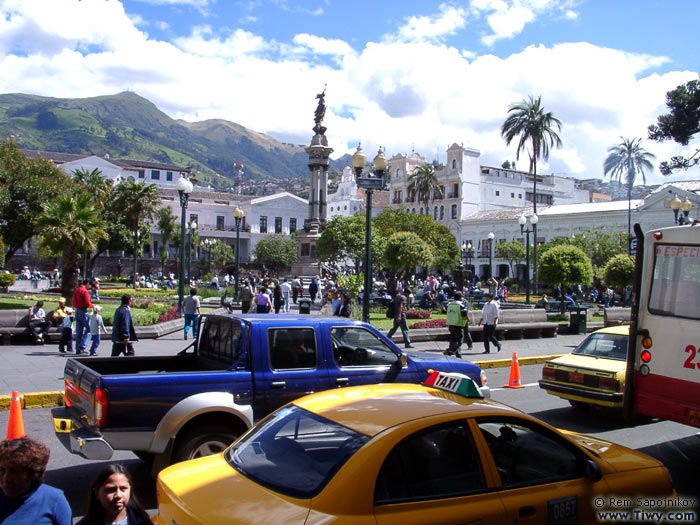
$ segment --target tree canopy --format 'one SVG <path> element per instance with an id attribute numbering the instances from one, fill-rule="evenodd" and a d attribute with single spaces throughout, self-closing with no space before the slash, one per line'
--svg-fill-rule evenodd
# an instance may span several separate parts
<path id="1" fill-rule="evenodd" d="M 515 275 L 514 267 L 526 259 L 526 248 L 523 242 L 514 239 L 508 242 L 500 242 L 495 245 L 495 252 L 497 257 L 505 259 L 509 265 L 510 269 L 510 275 Z"/>
<path id="2" fill-rule="evenodd" d="M 317 255 L 322 262 L 340 263 L 346 259 L 352 260 L 356 269 L 364 268 L 365 246 L 365 218 L 359 214 L 351 217 L 335 216 L 327 224 L 316 245 Z M 379 264 L 383 252 L 385 239 L 375 232 L 376 228 L 373 224 L 371 235 L 371 247 L 373 268 Z"/>
<path id="3" fill-rule="evenodd" d="M 427 163 L 426 165 L 418 166 L 409 177 L 407 190 L 415 195 L 418 201 L 423 203 L 427 211 L 428 206 L 431 199 L 442 198 L 442 192 L 440 184 L 437 178 L 435 166 Z"/>
<path id="4" fill-rule="evenodd" d="M 656 124 L 648 126 L 648 137 L 652 140 L 659 142 L 672 140 L 682 145 L 687 146 L 694 135 L 700 131 L 700 83 L 697 79 L 684 84 L 666 93 L 666 104 L 669 109 L 670 113 L 659 116 Z M 700 149 L 695 148 L 694 153 L 687 157 L 681 155 L 672 157 L 669 161 L 663 161 L 658 168 L 663 175 L 668 175 L 677 170 L 685 170 L 700 163 Z"/>
<path id="5" fill-rule="evenodd" d="M 9 262 L 13 255 L 24 243 L 40 232 L 36 222 L 43 212 L 43 206 L 51 202 L 71 184 L 70 177 L 54 166 L 52 162 L 43 158 L 30 159 L 20 151 L 14 142 L 8 139 L 0 143 L 0 236 L 4 239 L 5 251 L 5 263 Z"/>
<path id="6" fill-rule="evenodd" d="M 538 282 L 546 285 L 553 286 L 581 284 L 586 285 L 590 284 L 593 277 L 593 270 L 590 260 L 582 250 L 574 246 L 568 245 L 556 246 L 546 251 L 541 257 L 537 276 Z"/>
<path id="7" fill-rule="evenodd" d="M 296 262 L 298 246 L 296 241 L 292 239 L 287 239 L 282 235 L 278 234 L 274 234 L 265 237 L 258 242 L 255 247 L 255 257 L 257 261 L 265 265 L 268 269 L 277 274 L 283 269 L 290 267 Z"/>
<path id="8" fill-rule="evenodd" d="M 604 281 L 608 287 L 623 288 L 633 284 L 635 272 L 635 262 L 633 257 L 625 254 L 619 254 L 609 260 L 604 269 Z"/>
<path id="9" fill-rule="evenodd" d="M 395 273 L 395 278 L 399 280 L 407 277 L 411 270 L 417 267 L 429 267 L 432 259 L 431 250 L 430 246 L 418 234 L 411 232 L 403 231 L 394 234 L 387 240 L 384 253 L 384 258 L 388 267 Z"/>

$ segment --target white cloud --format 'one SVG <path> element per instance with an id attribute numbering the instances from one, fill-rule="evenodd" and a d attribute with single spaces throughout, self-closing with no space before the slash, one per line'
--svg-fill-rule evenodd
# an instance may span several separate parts
<path id="1" fill-rule="evenodd" d="M 531 95 L 541 95 L 545 109 L 562 120 L 563 149 L 552 151 L 549 161 L 541 164 L 543 171 L 600 178 L 607 147 L 618 142 L 620 136 L 644 138 L 644 146 L 662 160 L 681 151 L 674 143 L 655 144 L 646 140 L 646 127 L 665 111 L 665 92 L 697 76 L 693 71 L 656 72 L 660 65 L 668 65 L 668 58 L 619 51 L 582 42 L 550 46 L 532 46 L 510 56 L 476 55 L 439 43 L 440 38 L 467 19 L 441 21 L 437 18 L 409 20 L 400 33 L 405 36 L 353 48 L 349 43 L 306 33 L 297 34 L 290 42 L 277 42 L 250 31 L 215 32 L 210 26 L 197 26 L 190 35 L 170 42 L 157 41 L 140 31 L 116 0 L 50 0 L 6 0 L 0 9 L 0 92 L 21 92 L 58 97 L 84 97 L 116 93 L 128 89 L 148 98 L 171 117 L 191 120 L 222 118 L 295 143 L 307 143 L 312 134 L 315 97 L 327 83 L 325 126 L 335 157 L 352 150 L 359 139 L 369 156 L 382 144 L 390 156 L 415 150 L 431 160 L 438 154 L 444 162 L 446 147 L 454 141 L 482 151 L 482 164 L 496 165 L 515 158 L 515 146 L 507 147 L 499 133 L 509 105 Z M 538 14 L 544 6 L 562 3 L 529 1 L 527 7 Z M 522 156 L 517 167 L 527 169 L 527 163 Z M 657 172 L 647 179 L 653 182 L 662 179 Z M 504 13 L 514 4 L 502 2 Z M 443 14 L 453 7 L 442 6 Z"/>
<path id="2" fill-rule="evenodd" d="M 388 41 L 395 40 L 409 42 L 420 42 L 424 41 L 435 42 L 442 41 L 446 36 L 451 35 L 466 25 L 467 19 L 467 14 L 464 9 L 448 4 L 441 4 L 439 7 L 439 14 L 428 16 L 413 16 L 408 18 L 396 34 L 386 36 Z"/>

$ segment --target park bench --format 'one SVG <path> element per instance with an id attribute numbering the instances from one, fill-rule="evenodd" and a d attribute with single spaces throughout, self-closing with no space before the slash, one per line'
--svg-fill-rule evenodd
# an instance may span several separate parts
<path id="1" fill-rule="evenodd" d="M 17 337 L 29 340 L 31 333 L 29 329 L 29 317 L 26 308 L 19 310 L 0 310 L 0 340 L 2 345 L 10 345 L 13 337 Z M 59 327 L 50 327 L 48 341 L 53 342 L 58 342 L 60 338 L 60 331 Z M 53 310 L 47 313 L 47 319 L 52 319 Z"/>
<path id="2" fill-rule="evenodd" d="M 604 308 L 604 327 L 623 325 L 621 324 L 629 324 L 630 320 L 631 310 L 630 308 L 616 307 L 611 307 L 609 308 Z"/>

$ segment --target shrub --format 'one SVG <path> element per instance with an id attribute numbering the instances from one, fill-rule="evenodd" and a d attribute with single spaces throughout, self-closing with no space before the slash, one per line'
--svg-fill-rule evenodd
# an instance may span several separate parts
<path id="1" fill-rule="evenodd" d="M 8 287 L 14 285 L 16 280 L 16 275 L 8 273 L 0 273 L 0 287 Z"/>
<path id="2" fill-rule="evenodd" d="M 443 328 L 447 327 L 445 318 L 440 318 L 438 319 L 432 319 L 427 321 L 423 321 L 415 323 L 410 326 L 411 329 L 430 328 Z"/>
<path id="3" fill-rule="evenodd" d="M 431 315 L 431 312 L 427 310 L 407 310 L 406 313 L 406 319 L 430 319 Z"/>

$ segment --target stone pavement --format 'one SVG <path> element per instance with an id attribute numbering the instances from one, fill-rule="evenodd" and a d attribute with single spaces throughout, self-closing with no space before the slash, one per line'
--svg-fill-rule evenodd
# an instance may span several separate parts
<path id="1" fill-rule="evenodd" d="M 59 354 L 56 344 L 35 345 L 27 344 L 0 346 L 0 354 L 3 364 L 0 374 L 0 409 L 6 409 L 9 405 L 9 398 L 12 391 L 17 390 L 24 396 L 25 406 L 54 406 L 59 400 L 64 387 L 63 382 L 63 371 L 66 359 L 75 354 Z M 509 366 L 513 351 L 517 353 L 521 365 L 540 363 L 544 360 L 540 357 L 569 353 L 584 337 L 583 335 L 560 335 L 554 338 L 511 340 L 502 341 L 504 349 L 499 353 L 483 354 L 483 343 L 475 343 L 473 352 L 467 352 L 463 345 L 463 358 L 486 368 L 497 366 Z M 141 356 L 162 355 L 174 355 L 192 342 L 183 340 L 182 330 L 178 330 L 169 334 L 153 339 L 143 339 L 135 344 L 136 354 Z M 413 342 L 416 351 L 442 352 L 448 347 L 448 341 Z M 111 340 L 103 340 L 99 348 L 99 356 L 109 356 L 111 352 Z"/>

